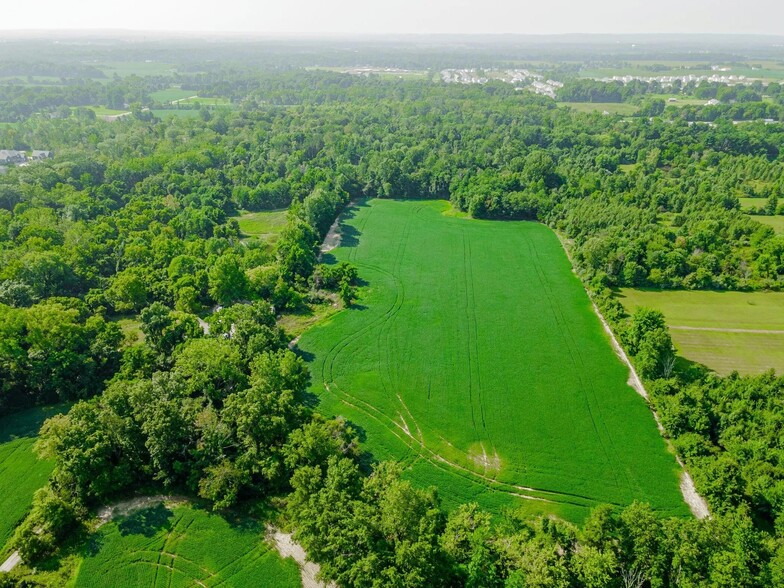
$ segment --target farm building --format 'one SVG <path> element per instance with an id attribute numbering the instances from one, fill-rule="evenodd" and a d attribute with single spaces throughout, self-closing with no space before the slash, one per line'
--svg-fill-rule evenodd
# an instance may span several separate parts
<path id="1" fill-rule="evenodd" d="M 0 150 L 0 164 L 4 164 L 21 163 L 26 161 L 27 159 L 25 152 L 21 151 L 11 150 Z"/>

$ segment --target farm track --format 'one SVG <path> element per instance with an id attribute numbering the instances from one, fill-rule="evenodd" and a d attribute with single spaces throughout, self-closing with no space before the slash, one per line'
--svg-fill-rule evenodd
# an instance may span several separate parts
<path id="1" fill-rule="evenodd" d="M 784 330 L 749 329 L 739 328 L 702 327 L 690 326 L 670 325 L 669 329 L 673 330 L 690 331 L 702 331 L 728 333 L 760 334 L 771 335 L 784 335 Z"/>

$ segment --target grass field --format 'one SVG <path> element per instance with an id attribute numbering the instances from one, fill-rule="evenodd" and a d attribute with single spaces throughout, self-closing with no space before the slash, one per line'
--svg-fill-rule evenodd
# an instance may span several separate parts
<path id="1" fill-rule="evenodd" d="M 75 584 L 77 588 L 113 588 L 123 586 L 143 586 L 172 588 L 196 586 L 207 587 L 218 586 L 244 588 L 284 588 L 301 586 L 299 568 L 292 559 L 282 560 L 274 549 L 264 541 L 264 526 L 251 520 L 230 521 L 208 511 L 182 506 L 168 508 L 162 504 L 135 513 L 105 525 L 97 532 L 90 547 L 91 552 L 81 564 Z"/>
<path id="2" fill-rule="evenodd" d="M 741 210 L 750 210 L 764 208 L 767 202 L 767 198 L 749 198 L 743 197 L 739 199 Z"/>
<path id="3" fill-rule="evenodd" d="M 89 108 L 95 112 L 96 116 L 114 116 L 127 113 L 130 111 L 126 110 L 120 110 L 112 109 L 100 106 L 93 106 Z"/>
<path id="4" fill-rule="evenodd" d="M 770 292 L 651 291 L 647 290 L 622 289 L 619 293 L 619 299 L 630 312 L 640 306 L 658 309 L 664 313 L 679 353 L 688 359 L 703 364 L 721 374 L 725 375 L 735 370 L 743 374 L 761 373 L 773 367 L 779 373 L 784 373 L 784 293 Z"/>
<path id="5" fill-rule="evenodd" d="M 238 221 L 242 234 L 247 237 L 253 237 L 265 239 L 271 239 L 277 236 L 285 226 L 287 213 L 286 209 L 256 212 L 249 212 L 243 211 L 239 216 L 233 217 Z"/>
<path id="6" fill-rule="evenodd" d="M 50 462 L 37 459 L 32 450 L 32 446 L 45 419 L 64 410 L 63 405 L 52 407 L 31 409 L 0 418 L 0 553 L 18 523 L 25 515 L 31 504 L 34 492 L 45 484 L 53 467 Z"/>
<path id="7" fill-rule="evenodd" d="M 784 234 L 784 216 L 780 215 L 774 216 L 766 216 L 756 215 L 751 218 L 761 223 L 772 227 L 776 233 Z"/>
<path id="8" fill-rule="evenodd" d="M 605 103 L 561 102 L 560 105 L 569 107 L 578 112 L 585 113 L 591 113 L 596 112 L 600 113 L 607 112 L 611 114 L 632 115 L 636 113 L 638 109 L 636 105 L 624 103 Z"/>
<path id="9" fill-rule="evenodd" d="M 342 246 L 332 252 L 335 259 L 355 263 L 365 283 L 356 306 L 333 316 L 303 334 L 298 346 L 311 363 L 313 390 L 320 398 L 321 412 L 344 415 L 357 425 L 375 459 L 399 459 L 407 468 L 407 475 L 421 485 L 438 484 L 446 506 L 473 500 L 496 513 L 509 504 L 524 505 L 530 512 L 553 513 L 578 522 L 599 502 L 626 504 L 637 498 L 668 514 L 688 514 L 678 489 L 679 468 L 660 436 L 646 403 L 626 383 L 629 371 L 616 357 L 598 319 L 554 232 L 537 223 L 480 221 L 447 216 L 448 202 L 406 202 L 377 200 L 351 208 L 341 219 Z"/>
<path id="10" fill-rule="evenodd" d="M 197 97 L 195 98 L 187 98 L 179 101 L 179 104 L 186 106 L 198 104 L 210 107 L 214 106 L 217 107 L 232 107 L 232 103 L 228 98 L 218 97 Z"/>
<path id="11" fill-rule="evenodd" d="M 155 101 L 161 103 L 169 103 L 176 100 L 180 100 L 188 98 L 196 94 L 195 90 L 186 90 L 179 88 L 174 87 L 150 93 L 150 97 Z"/>

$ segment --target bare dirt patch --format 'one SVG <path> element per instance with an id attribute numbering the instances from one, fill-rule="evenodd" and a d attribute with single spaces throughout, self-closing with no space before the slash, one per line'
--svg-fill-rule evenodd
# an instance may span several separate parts
<path id="1" fill-rule="evenodd" d="M 291 557 L 296 561 L 300 568 L 303 588 L 338 588 L 334 582 L 326 583 L 317 578 L 320 571 L 320 566 L 313 562 L 308 561 L 307 555 L 302 547 L 294 541 L 291 534 L 285 533 L 272 527 L 268 527 L 268 536 L 282 558 Z"/>
<path id="2" fill-rule="evenodd" d="M 100 508 L 97 514 L 99 521 L 97 528 L 119 516 L 126 516 L 135 511 L 143 509 L 160 503 L 169 504 L 182 504 L 188 501 L 187 497 L 182 496 L 154 495 L 133 498 Z"/>
<path id="3" fill-rule="evenodd" d="M 486 472 L 490 471 L 495 472 L 500 471 L 501 467 L 501 462 L 500 457 L 494 449 L 492 456 L 488 454 L 483 443 L 480 443 L 480 451 L 469 451 L 468 456 L 471 461 L 477 465 L 483 468 Z"/>

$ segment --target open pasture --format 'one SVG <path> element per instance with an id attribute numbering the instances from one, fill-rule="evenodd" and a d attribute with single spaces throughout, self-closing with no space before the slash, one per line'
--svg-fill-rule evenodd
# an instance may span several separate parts
<path id="1" fill-rule="evenodd" d="M 183 100 L 195 95 L 197 91 L 184 89 L 173 87 L 153 92 L 149 95 L 151 99 L 159 103 L 169 103 L 176 100 Z"/>
<path id="2" fill-rule="evenodd" d="M 471 500 L 496 513 L 509 504 L 523 505 L 531 512 L 555 514 L 579 521 L 598 503 L 628 504 L 634 500 L 646 501 L 665 514 L 688 514 L 678 488 L 679 467 L 667 448 L 643 399 L 627 385 L 628 369 L 620 362 L 555 234 L 543 225 L 529 222 L 480 221 L 449 216 L 446 201 L 372 201 L 350 208 L 341 218 L 342 244 L 325 259 L 355 263 L 364 282 L 357 305 L 328 319 L 301 335 L 299 348 L 311 362 L 312 391 L 320 397 L 319 410 L 328 415 L 342 414 L 357 426 L 374 458 L 401 460 L 410 478 L 420 485 L 438 485 L 447 507 Z"/>
<path id="3" fill-rule="evenodd" d="M 196 586 L 206 587 L 219 586 L 245 588 L 284 588 L 301 586 L 299 567 L 292 559 L 282 560 L 277 553 L 264 539 L 264 526 L 254 521 L 229 521 L 218 515 L 199 509 L 180 506 L 172 508 L 159 504 L 105 525 L 97 531 L 88 548 L 89 552 L 80 567 L 75 584 L 77 588 L 112 588 L 122 586 L 143 586 L 172 588 Z"/>
<path id="4" fill-rule="evenodd" d="M 254 237 L 264 239 L 268 239 L 276 237 L 282 230 L 285 226 L 287 213 L 286 208 L 277 210 L 254 212 L 247 212 L 243 211 L 239 216 L 234 217 L 238 222 L 242 234 L 247 237 Z"/>
<path id="5" fill-rule="evenodd" d="M 784 234 L 784 216 L 780 215 L 772 216 L 768 216 L 756 215 L 751 217 L 758 222 L 765 225 L 772 227 L 776 233 L 780 234 Z"/>
<path id="6" fill-rule="evenodd" d="M 745 374 L 757 374 L 773 368 L 779 373 L 784 373 L 784 292 L 717 292 L 695 291 L 663 291 L 620 289 L 619 298 L 629 313 L 641 306 L 657 309 L 664 313 L 674 342 L 680 354 L 688 359 L 702 364 L 723 375 L 736 371 Z"/>
<path id="7" fill-rule="evenodd" d="M 32 446 L 45 419 L 65 410 L 61 405 L 48 408 L 35 408 L 16 413 L 0 418 L 0 553 L 16 526 L 26 514 L 31 505 L 34 492 L 44 486 L 53 467 L 49 461 L 39 460 L 32 450 Z"/>

